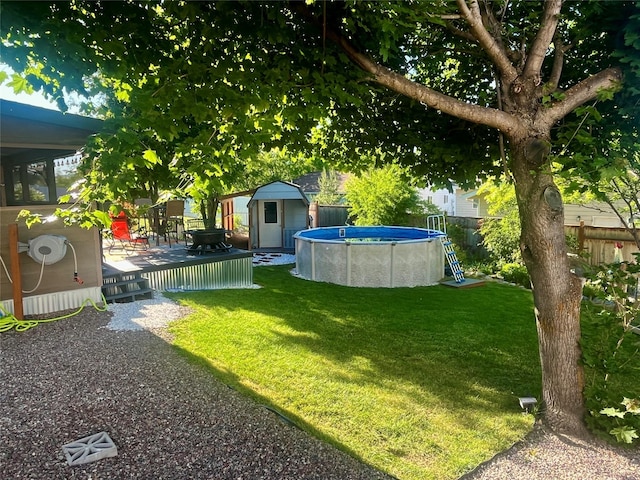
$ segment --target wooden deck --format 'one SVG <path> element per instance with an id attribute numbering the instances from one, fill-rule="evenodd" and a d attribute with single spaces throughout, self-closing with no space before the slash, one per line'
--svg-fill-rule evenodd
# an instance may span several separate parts
<path id="1" fill-rule="evenodd" d="M 152 246 L 146 250 L 140 248 L 124 250 L 115 248 L 110 252 L 105 249 L 103 260 L 103 274 L 134 271 L 149 272 L 178 267 L 182 265 L 193 265 L 217 262 L 246 257 L 252 258 L 252 253 L 244 250 L 232 248 L 228 251 L 209 252 L 201 254 L 189 252 L 183 243 L 177 245 L 172 243 L 171 248 L 167 245 Z"/>
<path id="2" fill-rule="evenodd" d="M 151 290 L 168 291 L 175 290 L 179 291 L 230 288 L 247 288 L 253 284 L 252 265 L 253 256 L 251 252 L 234 248 L 227 251 L 214 251 L 202 253 L 189 252 L 184 243 L 179 244 L 152 246 L 145 250 L 139 247 L 135 249 L 110 248 L 106 240 L 103 249 L 104 253 L 102 270 L 103 276 L 103 291 L 108 300 L 144 298 Z"/>

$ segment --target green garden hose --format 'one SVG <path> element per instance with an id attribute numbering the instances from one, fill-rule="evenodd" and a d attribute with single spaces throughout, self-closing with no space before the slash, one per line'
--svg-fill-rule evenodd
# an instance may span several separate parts
<path id="1" fill-rule="evenodd" d="M 0 306 L 0 314 L 2 315 L 0 318 L 0 333 L 14 329 L 18 332 L 23 332 L 42 323 L 48 323 L 72 317 L 80 313 L 89 302 L 98 311 L 103 312 L 108 310 L 106 299 L 102 295 L 102 299 L 105 306 L 101 307 L 92 300 L 88 299 L 85 300 L 77 311 L 58 317 L 47 319 L 40 319 L 20 320 Z"/>

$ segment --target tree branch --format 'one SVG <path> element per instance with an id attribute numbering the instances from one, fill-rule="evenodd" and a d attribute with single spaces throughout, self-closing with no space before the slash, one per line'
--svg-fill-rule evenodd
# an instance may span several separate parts
<path id="1" fill-rule="evenodd" d="M 495 128 L 507 134 L 511 133 L 518 129 L 524 128 L 516 118 L 509 114 L 500 110 L 467 103 L 452 97 L 443 94 L 411 80 L 377 63 L 359 51 L 344 37 L 332 30 L 327 30 L 327 37 L 339 45 L 351 60 L 363 70 L 371 74 L 373 81 L 405 96 L 411 98 L 439 111 L 465 120 Z"/>
<path id="2" fill-rule="evenodd" d="M 550 77 L 546 83 L 547 87 L 545 93 L 550 93 L 557 90 L 559 84 L 564 63 L 564 55 L 567 50 L 569 50 L 570 46 L 565 46 L 557 34 L 554 39 L 554 60 Z"/>
<path id="3" fill-rule="evenodd" d="M 371 74 L 371 80 L 409 98 L 413 99 L 427 106 L 461 119 L 498 129 L 508 135 L 518 131 L 521 135 L 526 131 L 523 123 L 513 116 L 503 111 L 464 102 L 431 89 L 391 70 L 379 64 L 357 49 L 348 39 L 332 28 L 327 28 L 325 37 L 332 41 L 342 49 L 352 62 L 364 71 Z M 296 4 L 295 11 L 317 24 L 317 21 L 306 7 L 301 4 Z M 513 68 L 506 57 L 502 56 L 503 63 Z M 489 34 L 482 28 L 486 36 L 491 38 Z"/>
<path id="4" fill-rule="evenodd" d="M 446 26 L 448 30 L 449 31 L 453 34 L 459 37 L 474 43 L 477 43 L 477 39 L 470 33 L 465 31 L 458 28 L 451 22 L 446 22 Z"/>
<path id="5" fill-rule="evenodd" d="M 562 0 L 546 0 L 541 26 L 537 34 L 533 44 L 529 52 L 523 73 L 524 78 L 529 78 L 540 77 L 541 68 L 548 48 L 551 43 L 556 30 L 562 4 Z"/>
<path id="6" fill-rule="evenodd" d="M 489 32 L 485 28 L 483 24 L 479 6 L 477 0 L 471 0 L 471 7 L 470 9 L 465 0 L 457 0 L 458 7 L 462 16 L 467 22 L 472 33 L 491 60 L 509 83 L 517 77 L 517 72 L 510 61 L 506 53 L 500 46 Z"/>
<path id="7" fill-rule="evenodd" d="M 623 203 L 625 204 L 628 211 L 630 217 L 634 215 L 634 203 L 637 204 L 638 202 L 637 196 L 634 200 L 634 196 L 631 192 L 630 185 L 626 182 L 624 178 L 615 179 L 610 180 L 610 184 L 611 184 Z M 620 185 L 622 182 L 623 186 Z"/>
<path id="8" fill-rule="evenodd" d="M 636 245 L 640 246 L 640 238 L 638 234 L 637 228 L 633 222 L 629 223 L 627 221 L 623 216 L 621 212 L 619 211 L 611 200 L 605 197 L 605 202 L 609 205 L 623 225 L 624 228 L 631 234 L 635 241 Z"/>
<path id="9" fill-rule="evenodd" d="M 622 74 L 620 68 L 608 68 L 596 74 L 592 75 L 566 91 L 564 99 L 556 103 L 552 107 L 539 110 L 539 119 L 544 123 L 551 126 L 564 117 L 576 108 L 588 101 L 597 97 L 597 92 L 603 89 L 613 88 L 622 81 Z"/>

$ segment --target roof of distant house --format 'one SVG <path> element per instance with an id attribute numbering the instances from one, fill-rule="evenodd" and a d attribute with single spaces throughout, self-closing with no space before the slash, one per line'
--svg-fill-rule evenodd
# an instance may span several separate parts
<path id="1" fill-rule="evenodd" d="M 297 185 L 307 194 L 311 194 L 320 192 L 320 187 L 319 183 L 322 172 L 313 172 L 294 179 L 292 183 Z M 342 173 L 336 172 L 338 179 L 338 193 L 343 195 L 346 191 L 345 186 L 346 181 L 351 177 L 351 174 Z"/>

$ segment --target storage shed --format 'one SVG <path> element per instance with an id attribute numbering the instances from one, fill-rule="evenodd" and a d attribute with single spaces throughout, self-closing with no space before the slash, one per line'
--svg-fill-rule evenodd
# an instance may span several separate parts
<path id="1" fill-rule="evenodd" d="M 298 185 L 289 182 L 275 181 L 260 187 L 256 189 L 248 204 L 249 212 L 249 245 L 251 249 L 280 249 L 293 250 L 295 246 L 293 236 L 296 232 L 309 227 L 309 218 L 308 211 L 309 203 L 304 193 Z"/>

